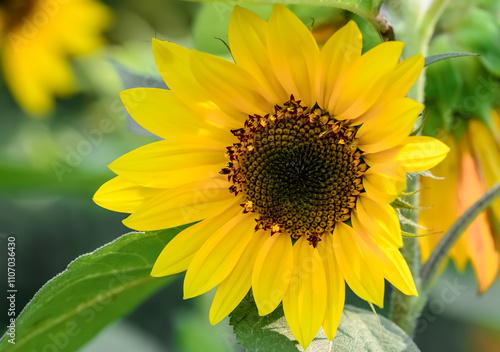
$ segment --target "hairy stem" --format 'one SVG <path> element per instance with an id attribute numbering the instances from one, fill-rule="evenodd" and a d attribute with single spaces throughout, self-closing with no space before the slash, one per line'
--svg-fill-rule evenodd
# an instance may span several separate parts
<path id="1" fill-rule="evenodd" d="M 408 0 L 402 2 L 402 22 L 404 26 L 398 38 L 405 42 L 404 58 L 408 58 L 419 53 L 427 57 L 429 43 L 438 19 L 450 0 L 435 0 L 424 13 L 421 0 Z M 426 293 L 421 291 L 420 266 L 420 254 L 418 240 L 414 238 L 407 238 L 401 251 L 408 264 L 414 278 L 419 297 L 405 295 L 398 290 L 394 290 L 392 296 L 389 316 L 391 320 L 401 327 L 408 335 L 412 336 L 416 325 L 417 320 L 427 299 Z M 409 93 L 409 97 L 420 103 L 424 103 L 425 72 L 423 72 Z M 408 193 L 418 190 L 420 186 L 419 178 L 408 178 Z M 417 192 L 408 199 L 411 205 L 418 209 L 419 203 L 419 196 Z M 409 217 L 414 223 L 418 223 L 418 210 L 412 210 Z M 415 234 L 417 229 L 412 225 L 409 229 L 403 226 L 403 230 Z"/>

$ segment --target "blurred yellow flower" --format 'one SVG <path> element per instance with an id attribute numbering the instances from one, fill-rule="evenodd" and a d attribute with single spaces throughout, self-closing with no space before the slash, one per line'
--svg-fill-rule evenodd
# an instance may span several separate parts
<path id="1" fill-rule="evenodd" d="M 421 206 L 431 208 L 421 210 L 419 223 L 432 232 L 442 232 L 435 235 L 420 238 L 421 254 L 424 262 L 428 259 L 432 251 L 444 234 L 459 217 L 484 194 L 487 189 L 500 181 L 500 117 L 496 112 L 492 112 L 493 131 L 484 123 L 473 118 L 469 121 L 464 136 L 460 138 L 449 136 L 443 139 L 452 149 L 446 160 L 431 170 L 435 176 L 445 177 L 445 181 L 426 177 L 421 179 Z M 459 271 L 465 270 L 466 263 L 470 261 L 477 277 L 479 292 L 484 293 L 494 281 L 498 273 L 499 267 L 499 248 L 498 227 L 500 219 L 500 200 L 496 200 L 487 211 L 480 214 L 460 238 L 449 253 Z"/>
<path id="2" fill-rule="evenodd" d="M 260 315 L 270 314 L 282 301 L 286 319 L 295 337 L 305 349 L 322 326 L 329 340 L 334 338 L 344 304 L 345 281 L 361 299 L 383 306 L 385 278 L 407 295 L 417 295 L 411 272 L 399 251 L 402 239 L 398 215 L 390 204 L 405 188 L 406 173 L 428 169 L 441 161 L 449 151 L 447 146 L 431 137 L 408 137 L 423 106 L 405 96 L 422 71 L 424 60 L 420 54 L 399 63 L 403 42 L 386 42 L 361 55 L 362 36 L 355 22 L 350 22 L 334 34 L 320 50 L 308 28 L 283 5 L 275 5 L 268 22 L 246 9 L 235 7 L 229 25 L 229 42 L 234 62 L 154 39 L 153 48 L 158 68 L 171 91 L 147 88 L 123 91 L 121 97 L 129 112 L 141 125 L 164 139 L 130 152 L 109 165 L 118 176 L 102 186 L 94 196 L 96 203 L 111 210 L 132 213 L 123 223 L 136 230 L 157 230 L 200 221 L 176 236 L 161 253 L 152 271 L 153 276 L 170 275 L 187 270 L 184 283 L 184 299 L 200 295 L 218 286 L 210 313 L 210 322 L 215 325 L 234 309 L 251 288 Z"/>
<path id="3" fill-rule="evenodd" d="M 109 26 L 111 21 L 111 14 L 108 8 L 98 1 L 88 0 L 8 0 L 0 2 L 0 46 L 1 64 L 6 82 L 11 91 L 14 98 L 27 112 L 35 116 L 40 116 L 53 108 L 55 96 L 63 97 L 71 93 L 74 88 L 73 76 L 68 57 L 86 54 L 91 52 L 103 44 L 101 32 Z"/>

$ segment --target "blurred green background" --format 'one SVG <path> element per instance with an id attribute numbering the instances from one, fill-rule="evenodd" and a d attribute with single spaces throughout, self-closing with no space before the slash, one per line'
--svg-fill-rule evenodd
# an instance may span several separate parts
<path id="1" fill-rule="evenodd" d="M 217 3 L 204 5 L 174 0 L 106 1 L 115 14 L 115 24 L 106 34 L 108 45 L 95 53 L 71 61 L 80 88 L 71 98 L 58 100 L 56 110 L 44 119 L 35 119 L 26 115 L 13 100 L 4 83 L 0 78 L 0 241 L 2 262 L 6 251 L 6 236 L 16 236 L 16 255 L 17 315 L 44 283 L 65 269 L 72 260 L 109 242 L 129 231 L 121 222 L 125 215 L 102 209 L 91 201 L 97 188 L 114 175 L 105 166 L 127 152 L 156 139 L 136 125 L 126 113 L 118 97 L 119 92 L 126 88 L 149 86 L 166 88 L 158 75 L 151 50 L 151 38 L 167 40 L 186 46 L 228 57 L 227 48 L 216 37 L 227 41 L 227 24 L 231 7 Z M 182 301 L 182 275 L 175 282 L 154 295 L 123 320 L 109 327 L 83 349 L 87 352 L 115 350 L 125 351 L 241 351 L 226 320 L 214 327 L 208 323 L 208 312 L 213 293 L 186 301 Z M 471 270 L 458 277 L 453 267 L 449 267 L 436 288 L 417 330 L 416 341 L 422 351 L 500 351 L 500 285 L 498 281 L 482 298 L 477 295 L 477 287 Z M 328 32 L 328 22 L 333 29 L 346 14 L 332 9 L 297 6 L 292 9 L 307 23 L 315 19 L 318 38 Z M 380 41 L 369 26 L 356 18 L 365 32 L 365 50 Z M 347 302 L 369 310 L 368 304 L 348 293 Z M 2 299 L 0 322 L 4 328 L 7 324 L 7 301 Z M 271 6 L 252 6 L 262 17 L 269 14 Z M 6 287 L 7 277 L 3 270 L 1 287 Z"/>

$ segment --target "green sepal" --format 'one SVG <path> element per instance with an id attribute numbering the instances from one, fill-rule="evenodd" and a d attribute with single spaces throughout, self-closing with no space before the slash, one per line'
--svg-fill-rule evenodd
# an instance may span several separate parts
<path id="1" fill-rule="evenodd" d="M 401 193 L 400 198 L 403 197 L 409 197 L 418 193 L 419 192 L 421 191 L 419 190 L 414 190 L 416 191 L 409 192 L 405 192 Z"/>
<path id="2" fill-rule="evenodd" d="M 479 56 L 481 55 L 476 53 L 462 52 L 459 52 L 455 53 L 448 53 L 432 55 L 425 58 L 425 64 L 424 66 L 426 67 L 438 61 L 453 58 L 469 56 Z"/>
<path id="3" fill-rule="evenodd" d="M 402 236 L 408 238 L 412 238 L 427 237 L 427 236 L 439 234 L 438 232 L 431 233 L 419 234 L 415 234 L 407 232 L 402 230 L 401 232 Z"/>
<path id="4" fill-rule="evenodd" d="M 398 212 L 399 219 L 401 223 L 407 225 L 411 226 L 415 228 L 420 228 L 426 230 L 427 230 L 425 227 L 410 219 L 401 214 L 401 212 Z"/>
<path id="5" fill-rule="evenodd" d="M 415 210 L 419 210 L 420 208 L 414 206 L 400 198 L 398 198 L 392 202 L 391 205 L 393 208 L 400 209 Z"/>
<path id="6" fill-rule="evenodd" d="M 410 177 L 417 177 L 419 176 L 426 177 L 434 179 L 440 179 L 438 180 L 444 179 L 444 177 L 440 177 L 433 175 L 431 171 L 429 170 L 424 170 L 426 171 L 422 171 L 410 173 L 408 174 L 412 176 Z"/>
<path id="7" fill-rule="evenodd" d="M 410 136 L 415 136 L 419 135 L 422 130 L 428 121 L 434 109 L 431 107 L 430 109 L 426 109 L 423 114 L 420 124 L 417 128 L 410 133 Z"/>

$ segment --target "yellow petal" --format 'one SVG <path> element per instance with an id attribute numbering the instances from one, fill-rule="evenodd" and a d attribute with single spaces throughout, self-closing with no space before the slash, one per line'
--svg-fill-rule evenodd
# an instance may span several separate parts
<path id="1" fill-rule="evenodd" d="M 375 201 L 362 194 L 358 198 L 356 206 L 356 217 L 364 228 L 368 230 L 367 233 L 371 233 L 380 239 L 376 241 L 381 246 L 385 243 L 389 243 L 391 247 L 399 248 L 403 246 L 400 223 L 396 212 L 392 206 L 388 204 Z M 353 219 L 354 222 L 357 219 Z"/>
<path id="2" fill-rule="evenodd" d="M 325 270 L 320 256 L 317 249 L 310 245 L 305 236 L 301 236 L 294 245 L 293 252 L 294 260 L 292 277 L 287 291 L 283 299 L 283 305 L 284 313 L 290 329 L 301 346 L 306 349 L 318 332 L 325 318 L 327 302 L 327 288 Z"/>
<path id="3" fill-rule="evenodd" d="M 307 106 L 311 106 L 316 102 L 313 94 L 314 81 L 316 73 L 316 67 L 319 55 L 319 49 L 309 29 L 289 10 L 284 5 L 276 4 L 269 18 L 267 42 L 270 60 L 276 75 L 287 93 L 287 99 L 292 93 L 297 100 L 302 100 Z"/>
<path id="4" fill-rule="evenodd" d="M 228 35 L 231 52 L 236 64 L 252 74 L 262 87 L 271 100 L 277 103 L 287 101 L 289 97 L 279 82 L 272 68 L 269 57 L 266 44 L 267 22 L 253 12 L 239 6 L 235 6 L 230 19 Z"/>
<path id="5" fill-rule="evenodd" d="M 450 138 L 445 141 L 451 148 L 448 157 L 441 163 L 434 167 L 431 171 L 434 175 L 443 179 L 437 179 L 426 177 L 421 177 L 420 182 L 420 204 L 423 208 L 419 213 L 419 224 L 428 230 L 419 229 L 419 233 L 437 233 L 433 235 L 421 237 L 419 239 L 422 261 L 427 261 L 431 253 L 441 238 L 458 217 L 458 212 L 456 199 L 457 195 L 458 171 L 460 168 L 460 149 L 454 139 Z M 442 195 L 449 195 L 445 197 Z"/>
<path id="6" fill-rule="evenodd" d="M 63 37 L 64 43 L 68 51 L 73 55 L 82 55 L 90 52 L 102 46 L 106 42 L 98 32 L 105 30 L 111 26 L 113 22 L 113 14 L 111 10 L 101 2 L 90 0 L 92 1 L 69 1 L 64 4 L 60 1 L 60 7 L 57 15 L 61 17 L 59 27 L 54 29 Z M 59 28 L 65 28 L 62 32 Z M 42 7 L 42 11 L 46 10 Z"/>
<path id="7" fill-rule="evenodd" d="M 329 111 L 333 112 L 337 119 L 353 119 L 358 117 L 369 109 L 374 104 L 385 89 L 388 82 L 388 74 L 395 68 L 401 54 L 404 44 L 401 42 L 386 42 L 375 47 L 363 55 L 351 64 L 336 86 L 332 94 L 328 107 Z"/>
<path id="8" fill-rule="evenodd" d="M 358 224 L 353 223 L 354 227 L 358 233 L 359 245 L 362 252 L 367 261 L 371 263 L 382 271 L 385 278 L 406 295 L 418 295 L 411 272 L 404 258 L 396 247 L 392 248 L 388 247 L 383 248 L 374 242 L 366 232 L 365 228 L 360 227 Z"/>
<path id="9" fill-rule="evenodd" d="M 484 293 L 490 287 L 497 277 L 499 271 L 500 257 L 496 236 L 493 232 L 488 218 L 485 213 L 481 213 L 469 227 L 464 235 L 469 257 L 477 279 L 479 293 Z M 460 253 L 463 255 L 466 253 Z"/>
<path id="10" fill-rule="evenodd" d="M 258 114 L 262 115 L 273 112 L 274 103 L 267 100 L 260 92 L 261 89 L 251 74 L 235 64 L 219 57 L 201 52 L 191 51 L 191 68 L 194 75 L 198 81 L 211 95 L 219 106 L 227 106 L 234 110 L 241 111 L 248 115 Z"/>
<path id="11" fill-rule="evenodd" d="M 366 196 L 380 203 L 391 203 L 406 189 L 406 171 L 399 162 L 389 162 L 382 164 L 375 164 L 367 170 L 363 176 L 363 185 L 366 192 Z"/>
<path id="12" fill-rule="evenodd" d="M 498 242 L 485 211 L 477 216 L 475 220 L 470 224 L 466 231 L 461 237 L 463 248 L 453 248 L 451 252 L 452 258 L 459 260 L 464 257 L 470 260 L 476 274 L 480 293 L 484 293 L 494 281 L 498 273 L 499 265 L 499 255 Z M 462 169 L 460 174 L 458 190 L 458 200 L 460 214 L 476 202 L 485 193 L 486 188 L 480 176 L 470 151 L 471 143 L 464 142 L 464 150 L 462 156 Z M 488 138 L 484 135 L 479 138 Z"/>
<path id="13" fill-rule="evenodd" d="M 380 163 L 385 163 L 389 162 L 394 161 L 394 160 L 399 152 L 402 148 L 402 146 L 396 146 L 396 147 L 388 149 L 373 153 L 364 153 L 363 156 L 363 160 L 370 166 Z"/>
<path id="14" fill-rule="evenodd" d="M 220 145 L 224 148 L 232 143 L 232 136 L 228 130 L 241 126 L 232 125 L 230 121 L 219 118 L 215 121 L 211 121 L 209 116 L 204 116 L 194 111 L 183 104 L 172 91 L 154 88 L 135 88 L 120 92 L 121 99 L 127 110 L 134 119 L 144 128 L 162 138 L 173 143 L 184 143 L 188 140 L 195 142 L 197 137 L 206 138 L 211 138 L 215 145 Z M 224 128 L 214 127 L 215 123 L 220 126 Z"/>
<path id="15" fill-rule="evenodd" d="M 239 214 L 241 209 L 236 202 L 225 211 L 215 216 L 202 221 L 189 227 L 178 234 L 167 244 L 158 257 L 151 272 L 151 276 L 158 277 L 172 275 L 186 270 L 197 252 L 206 241 L 209 238 L 224 225 Z"/>
<path id="16" fill-rule="evenodd" d="M 458 180 L 456 201 L 457 205 L 457 213 L 454 220 L 460 216 L 484 194 L 485 190 L 484 186 L 480 178 L 478 168 L 470 149 L 467 139 L 461 139 L 461 162 L 458 171 L 459 176 Z M 470 245 L 466 239 L 475 231 L 470 231 L 471 227 L 470 225 L 467 230 L 460 237 L 450 251 L 450 255 L 459 271 L 464 271 L 467 263 L 471 256 Z M 477 218 L 471 225 L 478 224 Z"/>
<path id="17" fill-rule="evenodd" d="M 290 280 L 293 263 L 293 252 L 291 239 L 289 234 L 277 233 L 268 238 L 262 247 L 256 259 L 252 277 L 252 285 L 253 295 L 260 315 L 266 315 L 272 312 L 278 305 L 281 301 L 287 289 Z"/>
<path id="18" fill-rule="evenodd" d="M 451 149 L 448 146 L 442 142 L 434 138 L 425 136 L 413 136 L 407 138 L 397 156 L 395 160 L 401 161 L 407 170 L 407 172 L 417 172 L 430 169 L 435 166 L 443 160 Z"/>
<path id="19" fill-rule="evenodd" d="M 485 214 L 480 214 L 469 230 L 472 235 L 466 235 L 472 266 L 476 275 L 478 283 L 478 289 L 481 294 L 487 291 L 497 277 L 499 270 L 500 256 L 498 248 L 498 241 L 495 240 L 495 234 L 493 233 L 488 220 Z"/>
<path id="20" fill-rule="evenodd" d="M 229 182 L 225 179 L 217 178 L 190 183 L 174 188 L 166 190 L 146 202 L 127 218 L 122 222 L 128 227 L 142 231 L 150 231 L 163 229 L 181 225 L 197 221 L 214 216 L 228 208 L 235 201 L 235 196 L 228 191 Z"/>
<path id="21" fill-rule="evenodd" d="M 382 95 L 377 102 L 377 104 L 383 104 L 389 101 L 406 96 L 408 92 L 420 75 L 424 67 L 424 59 L 423 55 L 419 54 L 405 60 L 402 62 L 398 63 L 394 71 L 390 75 L 389 81 Z"/>
<path id="22" fill-rule="evenodd" d="M 191 51 L 178 45 L 169 42 L 153 39 L 153 51 L 158 70 L 167 85 L 182 102 L 191 109 L 198 112 L 207 120 L 221 125 L 222 126 L 228 125 L 235 126 L 234 128 L 240 128 L 241 123 L 248 117 L 244 114 L 235 110 L 227 112 L 223 111 L 211 100 L 211 96 L 199 83 L 193 75 L 190 64 Z"/>
<path id="23" fill-rule="evenodd" d="M 332 235 L 328 234 L 329 235 L 323 235 L 321 241 L 317 246 L 325 271 L 327 286 L 327 304 L 325 318 L 322 325 L 326 336 L 329 340 L 333 340 L 336 334 L 337 329 L 343 310 L 345 299 L 345 282 L 339 267 L 335 258 L 332 239 Z"/>
<path id="24" fill-rule="evenodd" d="M 164 140 L 149 144 L 134 150 L 122 156 L 108 166 L 111 170 L 129 181 L 146 187 L 169 188 L 180 186 L 184 184 L 209 178 L 217 174 L 224 165 L 227 160 L 224 154 L 224 150 L 215 146 L 199 144 L 190 144 L 186 143 L 182 145 L 173 144 L 169 141 Z M 199 138 L 200 143 L 205 138 Z"/>
<path id="25" fill-rule="evenodd" d="M 215 232 L 203 245 L 192 260 L 186 273 L 184 284 L 184 299 L 194 297 L 202 294 L 208 291 L 223 281 L 231 272 L 240 258 L 251 238 L 255 232 L 255 217 L 253 213 L 244 214 L 242 213 L 232 219 Z"/>
<path id="26" fill-rule="evenodd" d="M 498 274 L 499 266 L 499 245 L 493 234 L 490 225 L 486 228 L 484 222 L 480 225 L 483 229 L 477 232 L 478 239 L 471 244 L 472 259 L 472 263 L 478 279 L 480 293 L 485 292 L 489 287 Z M 471 144 L 479 163 L 479 167 L 484 180 L 488 188 L 492 187 L 500 178 L 500 151 L 497 144 L 495 147 L 495 141 L 487 127 L 478 121 L 472 120 L 469 126 L 469 139 L 474 140 Z M 492 214 L 497 221 L 500 219 L 500 200 L 496 200 L 491 206 Z M 500 120 L 497 114 L 492 114 L 494 122 L 498 125 Z M 481 251 L 485 252 L 482 255 Z"/>
<path id="27" fill-rule="evenodd" d="M 43 74 L 41 71 L 56 69 L 58 64 L 51 63 L 45 56 L 45 52 L 32 49 L 42 49 L 38 46 L 29 47 L 31 45 L 24 45 L 20 47 L 16 45 L 15 47 L 7 46 L 3 49 L 3 71 L 5 80 L 11 91 L 14 98 L 25 110 L 32 114 L 41 114 L 45 113 L 53 108 L 54 103 L 51 89 L 45 86 Z M 64 81 L 69 83 L 67 89 L 71 91 L 73 80 L 69 77 L 64 77 L 60 74 Z M 40 57 L 40 60 L 33 61 L 32 57 Z M 21 39 L 24 38 L 21 34 L 17 34 Z"/>
<path id="28" fill-rule="evenodd" d="M 268 239 L 269 235 L 263 231 L 259 231 L 254 233 L 248 245 L 233 270 L 225 280 L 220 283 L 218 287 L 210 309 L 209 319 L 212 325 L 216 324 L 226 317 L 229 313 L 233 311 L 242 300 L 248 292 L 251 286 L 252 280 L 252 273 L 254 266 L 255 260 L 265 241 Z"/>
<path id="29" fill-rule="evenodd" d="M 357 24 L 353 21 L 349 21 L 346 25 L 333 34 L 323 47 L 320 53 L 318 68 L 318 75 L 315 86 L 315 96 L 321 107 L 327 107 L 334 89 L 340 78 L 350 63 L 357 59 L 361 56 L 362 42 L 362 36 Z"/>
<path id="30" fill-rule="evenodd" d="M 93 198 L 95 203 L 104 208 L 114 211 L 128 213 L 132 213 L 144 203 L 162 191 L 161 189 L 150 188 L 137 185 L 137 184 L 130 182 L 119 176 L 117 176 L 101 186 L 95 194 Z"/>
<path id="31" fill-rule="evenodd" d="M 388 261 L 385 261 L 382 257 L 384 264 L 385 262 L 384 274 L 389 282 L 390 282 L 397 288 L 402 292 L 407 295 L 413 295 L 418 296 L 418 294 L 413 278 L 406 261 L 398 249 L 382 249 Z"/>
<path id="32" fill-rule="evenodd" d="M 471 120 L 469 124 L 468 138 L 469 138 L 471 147 L 479 164 L 480 170 L 487 188 L 493 187 L 500 179 L 500 148 L 495 139 L 492 133 L 486 125 L 479 121 L 475 120 Z M 496 219 L 500 222 L 500 200 L 498 199 L 493 202 L 491 208 Z"/>
<path id="33" fill-rule="evenodd" d="M 32 1 L 30 11 L 19 18 L 21 25 L 9 29 L 8 33 L 2 32 L 1 49 L 3 71 L 6 82 L 14 97 L 23 108 L 35 117 L 40 117 L 54 107 L 54 96 L 65 97 L 74 92 L 74 79 L 68 57 L 90 53 L 104 43 L 101 32 L 109 26 L 112 15 L 110 10 L 100 2 L 94 1 L 67 1 L 54 4 L 48 4 L 44 1 Z"/>
<path id="34" fill-rule="evenodd" d="M 361 126 L 356 135 L 359 140 L 358 147 L 365 152 L 372 153 L 392 148 L 402 143 L 410 133 L 423 107 L 424 106 L 408 98 L 400 98 L 392 101 L 386 104 L 376 106 L 369 111 L 371 118 Z"/>
<path id="35" fill-rule="evenodd" d="M 173 43 L 161 40 L 153 39 L 152 46 L 156 64 L 159 72 L 166 84 L 179 98 L 184 100 L 193 95 L 192 99 L 205 97 L 206 93 L 204 89 L 199 84 L 192 74 L 190 67 L 190 50 Z"/>
<path id="36" fill-rule="evenodd" d="M 357 243 L 359 235 L 348 225 L 339 221 L 335 227 L 332 239 L 336 258 L 342 274 L 350 288 L 361 298 L 377 305 L 383 308 L 384 286 L 384 278 L 380 269 L 375 266 L 371 263 L 367 262 Z"/>

